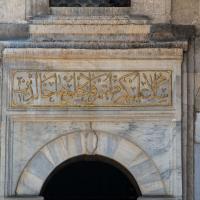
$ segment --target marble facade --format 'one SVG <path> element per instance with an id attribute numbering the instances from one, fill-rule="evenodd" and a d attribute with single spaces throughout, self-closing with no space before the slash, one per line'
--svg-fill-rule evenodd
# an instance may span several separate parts
<path id="1" fill-rule="evenodd" d="M 5 136 L 1 144 L 6 149 L 2 153 L 2 163 L 6 164 L 6 168 L 1 167 L 1 173 L 7 175 L 0 180 L 7 185 L 4 192 L 9 196 L 38 196 L 41 188 L 48 175 L 62 162 L 72 157 L 87 154 L 102 155 L 117 161 L 127 168 L 136 179 L 144 196 L 170 196 L 178 198 L 182 197 L 181 136 L 181 77 L 182 49 L 167 49 L 163 48 L 157 49 L 107 50 L 65 49 L 7 49 L 3 50 L 3 79 L 4 83 L 3 92 L 6 96 L 2 103 L 4 128 L 2 132 Z M 90 127 L 96 132 L 95 136 Z M 61 88 L 66 88 L 62 93 Z M 118 91 L 112 88 L 118 88 Z"/>
<path id="2" fill-rule="evenodd" d="M 192 27 L 169 25 L 171 18 L 171 0 L 131 0 L 131 7 L 119 8 L 64 8 L 50 7 L 48 0 L 26 0 L 23 5 L 18 6 L 20 12 L 16 14 L 15 8 L 12 17 L 5 15 L 10 8 L 11 2 L 7 0 L 7 9 L 0 13 L 3 22 L 8 21 L 7 17 L 13 22 L 17 16 L 21 22 L 10 29 L 10 25 L 3 25 L 4 29 L 0 33 L 0 37 L 5 41 L 0 41 L 1 57 L 0 61 L 1 69 L 0 73 L 1 95 L 0 103 L 1 115 L 0 195 L 0 199 L 43 199 L 39 196 L 41 188 L 49 174 L 60 164 L 70 158 L 81 155 L 101 155 L 115 160 L 125 167 L 135 178 L 142 193 L 140 200 L 151 200 L 186 199 L 186 187 L 190 188 L 188 174 L 188 158 L 192 150 L 186 149 L 194 144 L 188 143 L 193 140 L 187 135 L 193 131 L 193 96 L 189 94 L 194 90 L 192 71 L 192 61 L 190 41 L 194 34 Z M 198 146 L 194 151 L 199 152 Z M 188 76 L 188 70 L 192 73 Z"/>

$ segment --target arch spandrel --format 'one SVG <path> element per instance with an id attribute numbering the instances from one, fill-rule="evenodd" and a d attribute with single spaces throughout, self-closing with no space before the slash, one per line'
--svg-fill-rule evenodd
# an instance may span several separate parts
<path id="1" fill-rule="evenodd" d="M 39 150 L 28 163 L 22 173 L 18 182 L 16 190 L 16 194 L 20 196 L 23 195 L 39 195 L 42 187 L 45 181 L 54 169 L 62 163 L 71 158 L 82 155 L 98 155 L 106 157 L 114 160 L 118 162 L 126 168 L 132 175 L 135 179 L 143 195 L 155 195 L 153 194 L 165 195 L 166 193 L 165 187 L 160 175 L 160 173 L 156 166 L 149 156 L 139 147 L 135 144 L 121 137 L 111 134 L 100 132 L 95 132 L 95 134 L 89 133 L 84 131 L 80 133 L 75 133 L 67 134 L 56 139 L 52 141 Z"/>

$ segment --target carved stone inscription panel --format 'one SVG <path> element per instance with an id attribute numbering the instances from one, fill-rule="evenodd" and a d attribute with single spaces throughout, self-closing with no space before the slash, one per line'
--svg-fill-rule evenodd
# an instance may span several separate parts
<path id="1" fill-rule="evenodd" d="M 11 73 L 12 84 L 11 107 L 43 107 L 47 106 L 58 107 L 122 107 L 149 106 L 170 106 L 172 103 L 172 71 L 168 70 L 115 70 L 111 71 L 107 70 L 93 70 L 83 71 L 79 70 L 53 71 L 19 70 L 12 70 Z"/>

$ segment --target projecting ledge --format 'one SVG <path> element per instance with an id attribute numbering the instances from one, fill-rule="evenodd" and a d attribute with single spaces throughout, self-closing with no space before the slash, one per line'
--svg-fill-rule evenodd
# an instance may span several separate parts
<path id="1" fill-rule="evenodd" d="M 180 200 L 183 198 L 179 197 L 168 197 L 162 196 L 164 197 L 140 197 L 136 200 Z"/>
<path id="2" fill-rule="evenodd" d="M 4 197 L 0 197 L 0 200 L 44 200 L 44 198 L 42 197 L 6 197 L 8 198 Z"/>

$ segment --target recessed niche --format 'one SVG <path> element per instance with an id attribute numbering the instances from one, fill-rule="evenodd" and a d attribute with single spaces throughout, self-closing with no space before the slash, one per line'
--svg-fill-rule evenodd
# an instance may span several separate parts
<path id="1" fill-rule="evenodd" d="M 115 161 L 101 156 L 88 156 L 80 156 L 70 159 L 63 163 L 54 170 L 47 179 L 43 186 L 42 190 L 40 195 L 44 197 L 47 200 L 107 200 L 136 200 L 141 194 L 140 190 L 134 178 L 125 168 Z"/>
<path id="2" fill-rule="evenodd" d="M 131 5 L 131 4 L 130 0 L 50 0 L 50 6 L 53 7 L 130 7 Z"/>

